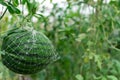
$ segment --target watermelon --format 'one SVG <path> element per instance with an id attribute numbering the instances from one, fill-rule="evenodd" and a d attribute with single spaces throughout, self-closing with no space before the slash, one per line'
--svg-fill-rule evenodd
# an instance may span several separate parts
<path id="1" fill-rule="evenodd" d="M 45 68 L 48 64 L 52 63 L 58 59 L 58 54 L 57 54 L 55 49 L 54 48 L 54 47 L 51 42 L 44 34 L 33 29 L 28 27 L 26 28 L 27 27 L 23 28 L 24 27 L 20 28 L 15 28 L 9 31 L 8 32 L 6 36 L 4 36 L 1 49 L 3 53 L 4 54 L 1 54 L 3 64 L 9 69 L 14 72 L 20 74 L 33 74 L 38 72 Z"/>

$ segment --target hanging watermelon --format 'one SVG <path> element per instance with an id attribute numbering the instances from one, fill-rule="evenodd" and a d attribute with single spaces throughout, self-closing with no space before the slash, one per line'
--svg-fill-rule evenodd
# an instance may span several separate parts
<path id="1" fill-rule="evenodd" d="M 1 47 L 2 52 L 4 52 L 5 53 L 1 55 L 2 57 L 2 61 L 5 66 L 12 71 L 20 74 L 31 74 L 36 73 L 43 69 L 49 64 L 57 60 L 58 58 L 58 56 L 50 40 L 43 34 L 42 33 L 30 28 L 17 28 L 10 30 L 7 34 L 3 39 L 2 48 Z"/>

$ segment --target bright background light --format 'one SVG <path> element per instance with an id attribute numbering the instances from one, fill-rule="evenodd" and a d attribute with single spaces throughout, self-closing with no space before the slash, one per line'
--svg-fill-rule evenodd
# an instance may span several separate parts
<path id="1" fill-rule="evenodd" d="M 66 2 L 68 1 L 64 0 L 52 0 L 52 2 L 51 4 L 50 0 L 44 0 L 46 1 L 42 0 L 35 0 L 40 3 L 39 10 L 38 9 L 37 13 L 40 13 L 40 9 L 44 6 L 46 9 L 45 13 L 43 14 L 47 16 L 47 14 L 48 16 L 50 12 L 53 7 L 53 4 L 52 3 L 57 3 L 59 7 L 64 8 L 67 6 Z M 94 13 L 94 8 L 91 7 L 91 6 L 84 8 L 84 7 L 82 4 L 81 7 L 80 13 L 83 14 L 88 15 L 92 13 L 93 11 Z M 5 9 L 1 4 L 0 7 L 0 16 L 2 14 Z M 109 0 L 104 0 L 104 3 L 108 3 L 111 1 Z M 28 13 L 26 9 L 24 11 L 25 16 L 26 15 L 28 14 Z M 19 6 L 20 10 L 22 10 L 22 6 L 21 5 Z M 76 6 L 75 8 L 72 10 L 76 10 Z M 94 0 L 95 2 L 98 0 Z M 44 3 L 41 2 L 45 1 L 44 2 Z M 80 0 L 82 1 L 84 0 Z M 41 3 L 42 3 L 42 4 L 41 5 Z M 82 10 L 82 8 L 83 8 L 83 9 Z"/>
<path id="2" fill-rule="evenodd" d="M 40 3 L 40 5 L 39 9 L 43 6 L 44 6 L 49 10 L 51 10 L 53 8 L 53 4 L 52 3 L 57 3 L 59 6 L 64 8 L 65 7 L 64 2 L 65 4 L 66 0 L 52 0 L 52 2 L 51 4 L 50 0 L 44 0 L 46 1 L 42 0 L 35 0 Z M 4 11 L 5 7 L 3 7 L 0 3 L 0 14 Z M 25 14 L 27 14 L 27 10 L 25 10 Z M 21 8 L 23 6 L 20 5 L 19 7 Z M 44 3 L 41 2 L 45 1 L 44 2 Z M 41 3 L 42 3 L 42 4 L 41 5 Z M 46 13 L 46 15 L 47 15 L 47 14 Z"/>

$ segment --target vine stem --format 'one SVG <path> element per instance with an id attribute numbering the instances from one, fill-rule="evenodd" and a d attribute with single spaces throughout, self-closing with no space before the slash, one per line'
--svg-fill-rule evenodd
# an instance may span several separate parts
<path id="1" fill-rule="evenodd" d="M 7 11 L 7 7 L 4 12 L 0 18 L 0 20 L 1 20 Z"/>
<path id="2" fill-rule="evenodd" d="M 7 11 L 7 8 L 6 8 L 3 14 L 2 15 L 1 17 L 0 15 L 0 21 L 2 19 Z M 11 0 L 8 1 L 11 2 Z"/>

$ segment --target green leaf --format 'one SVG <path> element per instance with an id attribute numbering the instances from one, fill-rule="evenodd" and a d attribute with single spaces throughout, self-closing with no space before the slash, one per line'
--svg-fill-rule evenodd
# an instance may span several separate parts
<path id="1" fill-rule="evenodd" d="M 3 78 L 3 72 L 1 72 L 0 75 L 0 80 L 4 79 Z"/>
<path id="2" fill-rule="evenodd" d="M 20 14 L 20 10 L 15 7 L 14 5 L 8 2 L 8 3 L 7 7 L 9 12 L 12 14 L 17 13 L 15 14 Z"/>
<path id="3" fill-rule="evenodd" d="M 83 76 L 79 74 L 75 76 L 78 80 L 84 80 L 84 78 L 82 77 Z"/>
<path id="4" fill-rule="evenodd" d="M 2 6 L 7 6 L 7 3 L 3 1 L 0 1 L 0 4 L 4 5 Z"/>
<path id="5" fill-rule="evenodd" d="M 76 39 L 76 41 L 80 42 L 84 39 L 86 38 L 86 34 L 84 33 L 81 34 L 80 33 Z"/>
<path id="6" fill-rule="evenodd" d="M 13 5 L 17 7 L 19 5 L 19 1 L 18 0 L 14 0 L 13 3 Z"/>
<path id="7" fill-rule="evenodd" d="M 1 3 L 5 1 L 1 0 L 0 3 Z"/>
<path id="8" fill-rule="evenodd" d="M 21 3 L 24 5 L 27 1 L 28 0 L 21 0 Z"/>
<path id="9" fill-rule="evenodd" d="M 95 61 L 96 62 L 99 69 L 102 69 L 102 61 L 100 55 L 94 55 Z"/>
<path id="10" fill-rule="evenodd" d="M 103 76 L 102 75 L 102 79 L 100 80 L 107 80 L 107 78 Z"/>
<path id="11" fill-rule="evenodd" d="M 5 54 L 5 52 L 1 51 L 0 50 L 0 55 L 3 54 Z"/>
<path id="12" fill-rule="evenodd" d="M 7 6 L 8 10 L 11 14 L 14 14 L 14 12 L 11 6 Z"/>
<path id="13" fill-rule="evenodd" d="M 114 60 L 115 64 L 115 66 L 114 66 L 118 73 L 120 74 L 120 62 L 116 60 Z"/>
<path id="14" fill-rule="evenodd" d="M 27 6 L 29 13 L 34 14 L 35 14 L 39 5 L 39 3 L 37 2 L 33 2 L 31 3 L 27 1 Z"/>
<path id="15" fill-rule="evenodd" d="M 116 76 L 112 75 L 108 75 L 110 76 L 107 76 L 109 80 L 118 80 Z"/>

